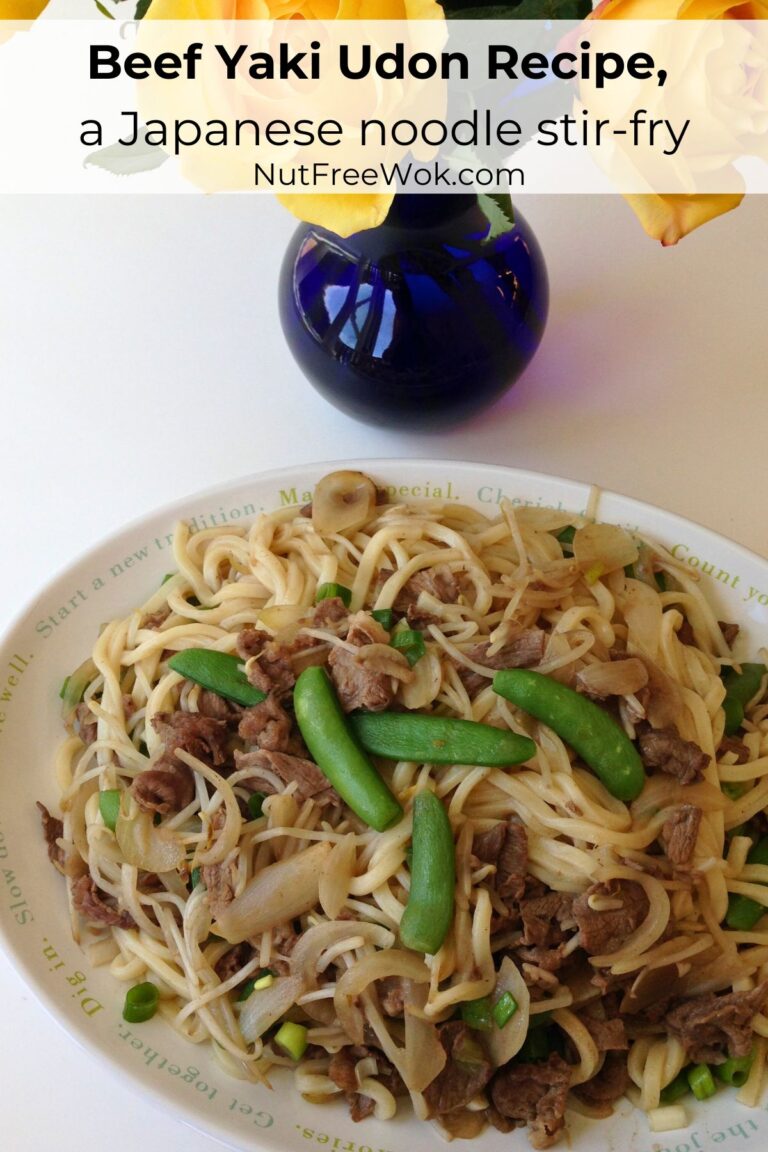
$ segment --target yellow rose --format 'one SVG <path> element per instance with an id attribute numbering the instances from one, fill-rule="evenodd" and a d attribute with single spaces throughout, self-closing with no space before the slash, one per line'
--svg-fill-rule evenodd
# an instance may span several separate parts
<path id="1" fill-rule="evenodd" d="M 47 6 L 48 0 L 0 0 L 0 21 L 31 22 L 35 20 Z M 6 42 L 17 31 L 22 29 L 0 23 L 0 44 Z"/>
<path id="2" fill-rule="evenodd" d="M 684 236 L 706 222 L 738 206 L 743 198 L 743 194 L 686 195 L 672 194 L 639 194 L 626 196 L 646 232 L 665 246 L 674 245 Z M 591 15 L 591 19 L 614 20 L 700 20 L 735 19 L 744 21 L 768 19 L 768 2 L 764 0 L 747 0 L 741 3 L 734 0 L 669 0 L 602 0 Z"/>
<path id="3" fill-rule="evenodd" d="M 414 20 L 443 19 L 443 8 L 434 0 L 153 0 L 147 18 L 166 20 L 256 20 L 279 19 L 343 20 Z M 395 194 L 387 192 L 366 194 L 278 194 L 278 199 L 291 213 L 300 219 L 329 229 L 343 236 L 381 224 L 388 212 Z"/>

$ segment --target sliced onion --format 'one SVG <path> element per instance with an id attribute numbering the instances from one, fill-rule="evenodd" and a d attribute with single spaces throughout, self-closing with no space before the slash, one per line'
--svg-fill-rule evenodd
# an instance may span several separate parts
<path id="1" fill-rule="evenodd" d="M 372 480 L 362 472 L 351 470 L 340 470 L 323 476 L 315 487 L 312 503 L 312 522 L 317 532 L 324 533 L 337 533 L 355 531 L 364 525 L 372 516 L 376 505 L 376 488 Z"/>
<path id="2" fill-rule="evenodd" d="M 441 1042 L 435 1024 L 425 1019 L 421 1014 L 428 995 L 428 987 L 424 984 L 417 985 L 408 979 L 405 983 L 405 1016 L 404 1081 L 410 1092 L 422 1092 L 444 1068 L 447 1060 L 447 1054 Z"/>
<path id="3" fill-rule="evenodd" d="M 98 670 L 93 660 L 89 657 L 74 670 L 66 679 L 60 693 L 62 702 L 61 711 L 64 724 L 69 724 L 86 690 L 91 683 L 99 674 Z"/>
<path id="4" fill-rule="evenodd" d="M 639 580 L 627 579 L 622 594 L 616 599 L 628 627 L 627 643 L 629 652 L 638 652 L 654 660 L 658 654 L 662 622 L 662 605 L 657 591 Z"/>
<path id="5" fill-rule="evenodd" d="M 244 889 L 218 916 L 214 929 L 215 933 L 232 943 L 237 943 L 291 920 L 313 908 L 318 901 L 320 873 L 325 859 L 332 849 L 328 842 L 318 842 L 311 847 L 270 865 L 253 876 Z"/>
<path id="6" fill-rule="evenodd" d="M 510 992 L 519 1007 L 502 1029 L 494 1022 L 491 1032 L 486 1036 L 486 1045 L 491 1059 L 495 1067 L 500 1067 L 508 1062 L 520 1050 L 527 1034 L 529 1019 L 530 993 L 520 972 L 515 964 L 509 957 L 505 957 L 500 968 L 495 988 L 491 996 L 494 1006 L 505 992 Z"/>
<path id="7" fill-rule="evenodd" d="M 335 920 L 344 906 L 349 895 L 349 888 L 356 861 L 356 848 L 354 834 L 349 834 L 334 845 L 323 864 L 319 885 L 319 898 L 321 906 L 330 920 Z"/>
<path id="8" fill-rule="evenodd" d="M 591 696 L 602 698 L 613 695 L 624 696 L 636 693 L 648 683 L 648 672 L 643 662 L 637 658 L 631 657 L 623 660 L 596 662 L 585 666 L 576 674 L 576 684 L 584 691 Z"/>
<path id="9" fill-rule="evenodd" d="M 355 654 L 356 661 L 364 666 L 368 671 L 391 676 L 408 684 L 413 678 L 413 672 L 404 654 L 388 644 L 375 642 L 361 646 Z"/>
<path id="10" fill-rule="evenodd" d="M 390 948 L 359 960 L 337 981 L 334 1003 L 338 1019 L 342 1027 L 353 1042 L 359 1044 L 363 1042 L 363 1016 L 353 1002 L 372 982 L 388 976 L 401 976 L 422 984 L 430 980 L 430 972 L 423 960 L 413 953 Z"/>
<path id="11" fill-rule="evenodd" d="M 307 617 L 308 612 L 306 606 L 287 604 L 267 606 L 259 611 L 259 622 L 274 632 L 296 625 L 300 621 Z"/>
<path id="12" fill-rule="evenodd" d="M 440 689 L 442 678 L 441 662 L 437 654 L 428 650 L 423 657 L 416 662 L 412 670 L 412 677 L 410 681 L 402 684 L 399 690 L 398 698 L 410 711 L 425 707 L 433 702 Z"/>
<path id="13" fill-rule="evenodd" d="M 136 809 L 131 815 L 120 814 L 117 819 L 115 829 L 116 838 L 125 861 L 129 864 L 150 872 L 159 874 L 172 871 L 178 868 L 185 859 L 185 848 L 172 832 L 160 826 L 155 826 L 152 813 Z"/>
<path id="14" fill-rule="evenodd" d="M 573 551 L 576 562 L 585 573 L 588 579 L 596 580 L 603 575 L 622 568 L 635 562 L 638 556 L 638 547 L 627 531 L 617 525 L 603 524 L 588 524 L 576 530 L 573 540 Z"/>
<path id="15" fill-rule="evenodd" d="M 329 921 L 316 925 L 305 931 L 291 952 L 291 973 L 300 976 L 307 990 L 311 991 L 317 988 L 317 961 L 322 952 L 347 937 L 361 936 L 370 944 L 383 949 L 389 949 L 394 941 L 394 934 L 389 930 L 379 925 L 366 922 L 365 921 Z"/>
<path id="16" fill-rule="evenodd" d="M 650 659 L 642 657 L 648 674 L 648 698 L 645 707 L 646 717 L 654 728 L 661 728 L 675 725 L 684 710 L 684 703 L 682 691 L 678 683 Z"/>
<path id="17" fill-rule="evenodd" d="M 240 1030 L 245 1040 L 250 1043 L 259 1038 L 293 1006 L 304 991 L 301 979 L 297 976 L 278 977 L 269 987 L 254 990 L 244 1003 L 239 1020 Z"/>

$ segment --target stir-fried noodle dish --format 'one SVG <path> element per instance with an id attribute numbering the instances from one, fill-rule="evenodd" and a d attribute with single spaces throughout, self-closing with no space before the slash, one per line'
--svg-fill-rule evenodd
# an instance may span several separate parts
<path id="1" fill-rule="evenodd" d="M 56 762 L 59 816 L 40 805 L 50 858 L 64 877 L 74 934 L 94 964 L 106 965 L 116 979 L 115 1009 L 137 1026 L 156 1013 L 192 1043 L 206 1045 L 229 1074 L 274 1088 L 290 1068 L 298 1094 L 314 1104 L 345 1097 L 354 1120 L 387 1119 L 406 1107 L 450 1138 L 527 1125 L 532 1145 L 545 1148 L 562 1137 L 569 1111 L 604 1119 L 625 1097 L 645 1112 L 654 1131 L 685 1126 L 687 1102 L 726 1092 L 757 1106 L 763 1089 L 768 1026 L 768 673 L 758 650 L 740 661 L 736 625 L 718 620 L 694 572 L 657 545 L 588 516 L 503 502 L 492 518 L 452 500 L 399 503 L 361 472 L 339 470 L 318 482 L 311 504 L 260 515 L 249 525 L 174 531 L 174 570 L 136 611 L 103 627 L 89 656 L 61 689 L 67 733 Z"/>

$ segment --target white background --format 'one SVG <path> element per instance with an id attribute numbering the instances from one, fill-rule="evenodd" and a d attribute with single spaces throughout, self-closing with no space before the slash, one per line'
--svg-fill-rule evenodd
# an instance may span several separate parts
<path id="1" fill-rule="evenodd" d="M 294 221 L 270 198 L 64 197 L 0 200 L 0 486 L 3 532 L 0 571 L 0 629 L 56 571 L 109 532 L 171 500 L 249 472 L 309 461 L 363 456 L 444 457 L 513 465 L 591 482 L 670 508 L 768 556 L 768 316 L 768 198 L 755 198 L 666 251 L 647 238 L 621 198 L 542 198 L 521 204 L 542 242 L 551 275 L 552 308 L 544 345 L 526 374 L 502 402 L 464 427 L 433 434 L 361 426 L 330 407 L 303 380 L 283 345 L 276 314 L 276 277 Z M 0 957 L 0 1126 L 3 1151 L 211 1152 L 218 1145 L 140 1100 L 63 1034 Z"/>

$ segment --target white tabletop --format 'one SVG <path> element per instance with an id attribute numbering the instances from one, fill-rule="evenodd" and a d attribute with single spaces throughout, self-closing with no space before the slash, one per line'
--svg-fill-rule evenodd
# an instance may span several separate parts
<path id="1" fill-rule="evenodd" d="M 0 629 L 55 571 L 121 524 L 185 494 L 255 471 L 313 460 L 391 456 L 460 458 L 519 466 L 612 488 L 692 518 L 768 556 L 768 380 L 767 264 L 768 198 L 756 198 L 667 251 L 649 241 L 620 197 L 527 199 L 522 208 L 542 242 L 551 277 L 552 305 L 545 341 L 527 373 L 502 403 L 465 426 L 433 435 L 357 424 L 325 403 L 304 381 L 284 347 L 276 315 L 275 278 L 294 221 L 268 198 L 69 197 L 3 199 L 0 212 L 0 486 L 4 530 L 0 585 Z M 220 1145 L 141 1101 L 63 1033 L 4 962 L 0 961 L 3 1042 L 0 1046 L 2 1148 L 8 1152 L 136 1151 L 209 1152 Z"/>

